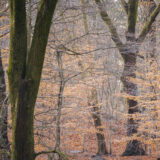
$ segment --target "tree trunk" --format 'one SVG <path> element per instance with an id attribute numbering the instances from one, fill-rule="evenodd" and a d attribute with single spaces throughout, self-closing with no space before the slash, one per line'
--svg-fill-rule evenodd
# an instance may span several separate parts
<path id="1" fill-rule="evenodd" d="M 54 11 L 58 0 L 41 0 L 34 29 L 34 32 L 30 49 L 27 52 L 27 34 L 26 11 L 26 0 L 9 0 L 10 10 L 10 16 L 11 20 L 10 25 L 10 52 L 8 72 L 9 88 L 12 116 L 12 160 L 34 160 L 37 154 L 35 154 L 34 149 L 33 119 L 34 115 L 34 109 L 39 87 L 45 52 L 48 39 L 49 32 Z"/>
<path id="2" fill-rule="evenodd" d="M 126 98 L 126 102 L 128 110 L 128 114 L 127 129 L 127 136 L 132 136 L 137 133 L 138 123 L 132 116 L 133 115 L 141 111 L 139 111 L 139 110 L 137 101 L 134 99 L 137 94 L 137 86 L 135 82 L 134 81 L 136 77 L 135 70 L 136 72 L 136 62 L 138 49 L 134 48 L 131 47 L 133 46 L 134 47 L 136 46 L 136 43 L 134 42 L 130 42 L 133 44 L 128 46 L 128 51 L 126 48 L 126 52 L 122 54 L 124 61 L 124 68 L 123 73 L 121 77 L 121 81 L 122 81 L 124 87 L 124 91 L 128 96 L 128 98 Z M 123 156 L 140 155 L 144 155 L 145 153 L 145 152 L 142 146 L 141 142 L 140 142 L 137 140 L 132 140 L 128 142 L 125 150 L 123 154 L 122 154 Z"/>
<path id="3" fill-rule="evenodd" d="M 111 37 L 124 60 L 124 69 L 123 74 L 121 79 L 124 86 L 124 91 L 130 96 L 132 96 L 132 98 L 128 98 L 126 99 L 127 103 L 129 118 L 128 116 L 128 125 L 127 132 L 128 136 L 130 136 L 137 132 L 137 127 L 138 127 L 137 123 L 131 116 L 137 112 L 139 112 L 138 110 L 137 101 L 133 99 L 136 94 L 137 90 L 137 85 L 130 81 L 130 77 L 131 79 L 136 77 L 135 73 L 136 67 L 136 59 L 138 51 L 139 46 L 140 46 L 149 32 L 151 28 L 151 27 L 160 11 L 160 3 L 158 4 L 145 24 L 138 38 L 135 37 L 136 26 L 138 11 L 138 6 L 139 0 L 129 0 L 126 2 L 125 0 L 121 0 L 122 5 L 127 15 L 128 21 L 128 26 L 126 34 L 126 44 L 123 44 L 117 32 L 116 28 L 113 23 L 105 9 L 104 4 L 100 1 L 102 0 L 95 0 L 96 3 L 99 9 L 101 17 L 104 22 L 108 28 L 111 35 Z M 144 149 L 142 148 L 142 144 L 138 141 L 136 140 L 132 140 L 134 141 L 131 141 L 127 144 L 126 149 L 123 155 L 144 155 L 145 153 Z"/>
<path id="4" fill-rule="evenodd" d="M 137 85 L 134 81 L 136 78 L 136 64 L 139 45 L 136 41 L 135 35 L 137 18 L 138 8 L 138 0 L 129 0 L 127 6 L 128 4 L 128 13 L 127 11 L 128 19 L 128 26 L 126 35 L 126 39 L 127 41 L 125 45 L 126 45 L 125 52 L 121 53 L 122 57 L 124 61 L 124 68 L 123 73 L 121 79 L 122 82 L 124 87 L 124 91 L 127 95 L 126 101 L 128 110 L 127 130 L 127 136 L 131 137 L 132 136 L 137 133 L 138 125 L 138 121 L 133 118 L 134 114 L 140 112 L 138 106 L 138 104 L 135 98 L 137 95 Z M 144 150 L 141 142 L 135 139 L 131 140 L 127 143 L 126 148 L 122 155 L 125 156 L 143 155 L 145 154 L 145 150 Z"/>
<path id="5" fill-rule="evenodd" d="M 1 50 L 0 52 L 0 160 L 8 160 L 10 159 L 9 155 L 10 149 L 7 132 L 7 127 L 8 121 L 7 123 L 8 113 L 8 97 L 6 95 L 6 88 L 5 79 L 4 75 L 5 76 L 2 64 L 1 55 Z"/>
<path id="6" fill-rule="evenodd" d="M 11 113 L 13 114 L 14 112 L 14 116 L 12 120 L 12 131 L 13 136 L 12 143 L 12 160 L 25 160 L 29 159 L 30 160 L 34 160 L 34 145 L 33 126 L 33 116 L 35 99 L 34 88 L 33 82 L 32 84 L 29 84 L 29 82 L 25 82 L 25 80 L 22 80 L 21 85 L 20 83 L 19 95 L 17 99 L 17 104 L 15 107 L 17 110 Z"/>
<path id="7" fill-rule="evenodd" d="M 65 85 L 64 76 L 63 69 L 62 54 L 64 53 L 58 52 L 57 53 L 57 57 L 59 73 L 60 83 L 58 98 L 58 107 L 57 111 L 56 124 L 56 137 L 55 142 L 56 140 L 55 144 L 56 142 L 55 146 L 55 150 L 60 150 L 60 124 L 61 112 L 63 105 L 63 93 Z"/>
<path id="8" fill-rule="evenodd" d="M 100 108 L 98 106 L 97 92 L 95 88 L 92 90 L 91 97 L 89 99 L 89 105 L 93 105 L 92 112 L 92 117 L 94 121 L 95 129 L 97 130 L 96 137 L 97 135 L 98 150 L 97 155 L 107 155 L 108 153 L 106 146 L 105 138 L 103 129 L 99 127 L 102 127 L 101 119 L 100 114 Z M 85 12 L 85 1 L 83 0 L 81 0 L 82 10 L 83 17 L 83 21 L 85 32 L 86 35 L 89 31 L 87 21 L 87 16 Z"/>
<path id="9" fill-rule="evenodd" d="M 104 131 L 102 127 L 102 124 L 100 114 L 100 107 L 98 105 L 97 90 L 95 88 L 92 90 L 91 97 L 90 96 L 89 100 L 88 104 L 91 106 L 92 106 L 92 116 L 94 121 L 95 129 L 97 130 L 96 137 L 97 135 L 98 149 L 97 155 L 107 155 L 108 153 L 107 149 L 106 148 L 106 144 L 105 140 Z"/>

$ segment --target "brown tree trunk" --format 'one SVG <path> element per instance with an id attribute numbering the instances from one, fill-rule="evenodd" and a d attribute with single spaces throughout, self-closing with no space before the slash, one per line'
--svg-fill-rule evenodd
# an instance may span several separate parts
<path id="1" fill-rule="evenodd" d="M 98 146 L 98 150 L 97 155 L 107 155 L 108 153 L 106 147 L 105 137 L 104 134 L 104 130 L 101 128 L 99 127 L 102 127 L 100 116 L 99 112 L 98 114 L 98 109 L 97 107 L 93 107 L 94 113 L 93 112 L 92 116 L 94 120 L 94 124 L 97 131 L 96 135 L 97 137 Z"/>
<path id="2" fill-rule="evenodd" d="M 98 105 L 98 101 L 97 92 L 95 88 L 92 90 L 91 97 L 90 96 L 89 100 L 88 104 L 91 106 L 92 106 L 92 115 L 94 122 L 95 129 L 97 130 L 97 133 L 96 133 L 98 145 L 98 150 L 97 155 L 107 155 L 108 153 L 107 149 L 106 148 L 106 144 L 105 140 L 104 131 L 102 127 L 102 124 L 100 114 L 100 107 Z"/>

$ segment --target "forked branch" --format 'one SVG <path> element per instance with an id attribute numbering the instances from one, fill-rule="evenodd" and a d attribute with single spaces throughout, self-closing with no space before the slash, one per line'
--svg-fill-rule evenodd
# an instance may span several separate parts
<path id="1" fill-rule="evenodd" d="M 121 4 L 127 15 L 128 15 L 128 4 L 125 0 L 121 0 Z"/>
<path id="2" fill-rule="evenodd" d="M 123 48 L 123 44 L 119 37 L 119 36 L 115 27 L 112 21 L 106 11 L 104 7 L 104 6 L 100 0 L 95 0 L 96 3 L 99 9 L 101 17 L 108 28 L 110 32 L 112 40 L 114 41 L 116 46 L 118 49 L 119 50 L 121 51 Z"/>
<path id="3" fill-rule="evenodd" d="M 145 24 L 142 30 L 142 31 L 139 36 L 137 40 L 138 43 L 142 43 L 149 32 L 153 23 L 155 22 L 155 20 L 158 15 L 160 11 L 160 3 L 159 3 L 152 13 L 151 15 Z"/>

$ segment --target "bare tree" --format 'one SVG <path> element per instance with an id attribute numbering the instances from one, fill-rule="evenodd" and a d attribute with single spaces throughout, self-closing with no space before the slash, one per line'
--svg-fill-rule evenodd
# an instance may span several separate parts
<path id="1" fill-rule="evenodd" d="M 38 153 L 36 154 L 34 150 L 33 120 L 34 110 L 36 100 L 38 92 L 41 75 L 43 64 L 46 47 L 51 23 L 54 11 L 56 7 L 57 1 L 49 0 L 41 0 L 34 29 L 34 31 L 31 46 L 28 52 L 27 47 L 27 34 L 26 11 L 26 0 L 9 0 L 10 14 L 10 54 L 8 72 L 9 87 L 10 101 L 12 109 L 12 153 L 11 160 L 23 160 L 27 159 L 33 160 L 39 155 L 45 152 Z"/>
<path id="2" fill-rule="evenodd" d="M 128 96 L 127 100 L 128 114 L 129 114 L 128 121 L 127 135 L 130 136 L 137 133 L 138 124 L 136 123 L 139 123 L 129 116 L 137 113 L 140 112 L 137 101 L 136 102 L 135 98 L 137 95 L 137 85 L 130 79 L 135 79 L 136 77 L 136 62 L 139 50 L 139 47 L 143 42 L 146 36 L 149 32 L 151 28 L 151 27 L 160 11 L 160 4 L 158 4 L 148 19 L 141 32 L 137 39 L 135 35 L 138 10 L 139 1 L 137 0 L 129 0 L 127 3 L 125 0 L 121 0 L 122 5 L 126 13 L 128 21 L 128 27 L 126 33 L 126 43 L 124 44 L 119 37 L 119 36 L 116 29 L 105 8 L 105 4 L 100 0 L 95 0 L 96 3 L 99 9 L 99 10 L 101 17 L 108 28 L 111 35 L 111 37 L 120 53 L 124 61 L 124 68 L 123 73 L 121 77 L 121 80 L 124 86 L 124 90 L 125 92 Z M 124 156 L 139 155 L 143 155 L 146 153 L 145 152 L 140 141 L 136 140 L 132 140 L 127 143 L 127 144 L 126 148 L 123 154 Z"/>

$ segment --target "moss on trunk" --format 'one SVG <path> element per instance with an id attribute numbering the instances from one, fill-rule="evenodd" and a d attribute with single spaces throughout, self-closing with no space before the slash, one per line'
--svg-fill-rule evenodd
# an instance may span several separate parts
<path id="1" fill-rule="evenodd" d="M 46 47 L 53 14 L 58 0 L 41 0 L 40 5 L 37 16 L 32 43 L 31 44 L 31 48 L 27 53 L 27 34 L 26 17 L 25 0 L 9 0 L 10 8 L 10 12 L 11 22 L 10 26 L 11 30 L 10 37 L 10 54 L 8 71 L 9 87 L 9 91 L 12 110 L 12 160 L 35 160 L 34 143 L 33 124 L 34 108 L 38 92 L 41 75 L 43 64 Z"/>

